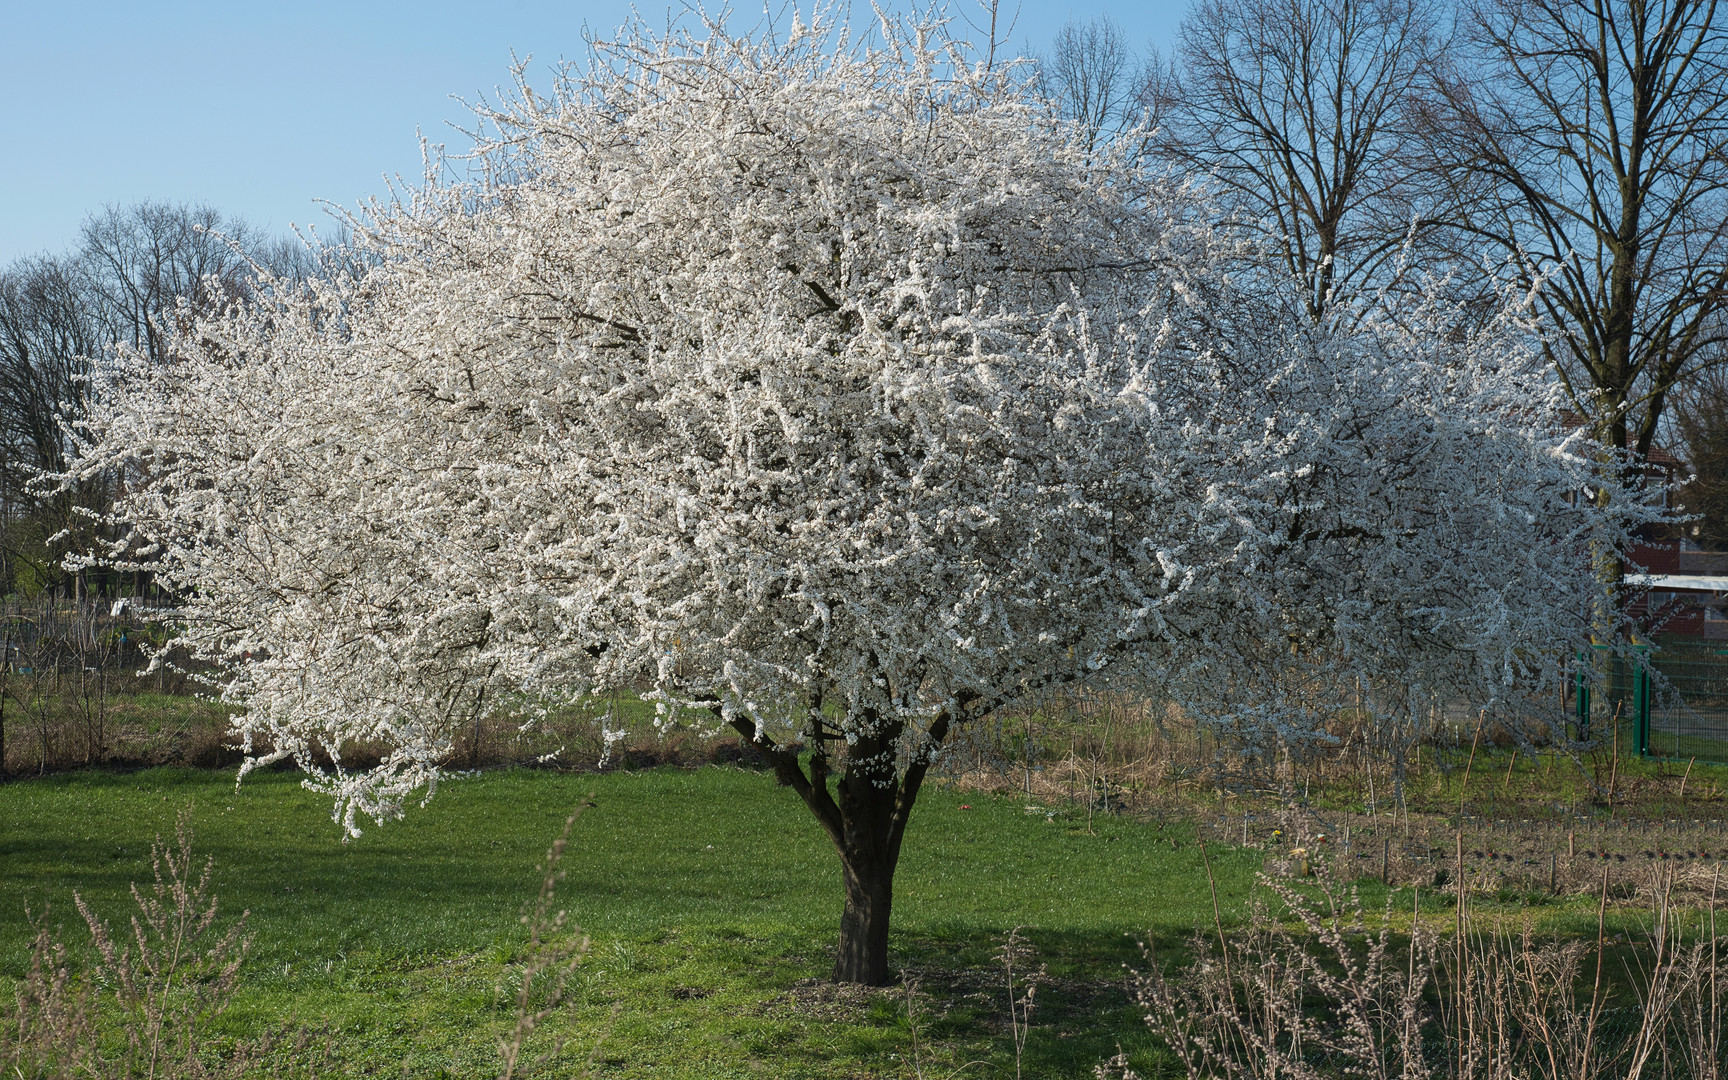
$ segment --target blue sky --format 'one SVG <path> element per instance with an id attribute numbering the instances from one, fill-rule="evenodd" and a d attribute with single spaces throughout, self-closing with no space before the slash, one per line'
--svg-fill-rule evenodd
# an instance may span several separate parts
<path id="1" fill-rule="evenodd" d="M 617 0 L 381 3 L 267 2 L 124 3 L 71 0 L 0 0 L 0 267 L 21 255 L 62 249 L 74 242 L 80 220 L 105 204 L 151 199 L 207 203 L 274 231 L 326 220 L 315 199 L 347 204 L 384 192 L 386 174 L 420 175 L 419 129 L 434 141 L 459 142 L 445 122 L 464 116 L 452 93 L 472 97 L 507 80 L 511 50 L 532 56 L 538 84 L 559 57 L 580 57 L 583 26 L 609 32 L 628 17 L 631 5 Z M 1108 13 L 1134 43 L 1167 49 L 1189 0 L 1036 2 L 1026 0 L 1012 41 L 1016 50 L 1037 51 L 1065 21 Z M 641 2 L 643 15 L 663 21 L 664 8 Z M 762 9 L 741 3 L 735 10 L 751 15 Z"/>

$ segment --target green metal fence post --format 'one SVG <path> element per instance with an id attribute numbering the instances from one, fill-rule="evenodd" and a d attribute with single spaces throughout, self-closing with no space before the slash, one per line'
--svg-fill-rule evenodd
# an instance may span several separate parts
<path id="1" fill-rule="evenodd" d="M 1638 757 L 1651 757 L 1650 742 L 1650 688 L 1648 666 L 1640 660 L 1634 670 L 1633 702 L 1635 722 L 1635 744 Z M 1647 647 L 1639 647 L 1640 653 L 1648 653 Z"/>
<path id="2" fill-rule="evenodd" d="M 1580 650 L 1578 656 L 1578 666 L 1575 687 L 1575 703 L 1578 738 L 1580 742 L 1587 741 L 1590 715 L 1590 691 L 1589 670 L 1586 651 Z"/>

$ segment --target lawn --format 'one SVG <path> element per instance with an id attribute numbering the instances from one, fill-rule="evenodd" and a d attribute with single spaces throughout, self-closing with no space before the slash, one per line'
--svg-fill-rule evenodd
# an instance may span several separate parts
<path id="1" fill-rule="evenodd" d="M 916 1059 L 905 988 L 848 995 L 824 986 L 841 902 L 837 860 L 809 814 L 767 775 L 730 767 L 587 775 L 512 769 L 448 781 L 429 805 L 343 844 L 324 797 L 304 791 L 290 773 L 256 774 L 236 791 L 231 772 L 75 773 L 0 785 L 0 974 L 21 976 L 29 933 L 24 909 L 46 910 L 78 949 L 89 940 L 70 903 L 73 889 L 117 924 L 129 914 L 128 882 L 147 880 L 149 843 L 190 806 L 198 850 L 216 859 L 216 890 L 227 913 L 249 910 L 256 942 L 223 1033 L 233 1039 L 312 1029 L 337 1074 L 488 1076 L 496 1073 L 495 1038 L 513 1016 L 499 990 L 525 934 L 519 919 L 539 880 L 538 860 L 572 808 L 583 807 L 565 864 L 564 902 L 593 942 L 559 1026 L 572 1040 L 565 1054 L 608 1076 L 887 1076 L 942 1075 L 975 1058 L 1015 1072 L 1000 971 L 991 958 L 1005 932 L 1022 925 L 1048 971 L 1024 1062 L 1027 1076 L 1085 1076 L 1120 1044 L 1143 1070 L 1158 1055 L 1121 990 L 1121 964 L 1138 960 L 1135 939 L 1151 933 L 1174 942 L 1213 920 L 1211 896 L 1192 831 L 1114 817 L 1086 821 L 1026 808 L 1020 800 L 928 789 L 911 824 L 896 885 L 894 962 L 915 985 Z M 1262 852 L 1211 849 L 1225 919 L 1239 915 Z"/>

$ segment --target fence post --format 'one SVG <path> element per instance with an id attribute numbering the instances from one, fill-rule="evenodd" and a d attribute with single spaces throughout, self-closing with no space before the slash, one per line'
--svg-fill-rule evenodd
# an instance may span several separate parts
<path id="1" fill-rule="evenodd" d="M 1590 695 L 1591 691 L 1589 675 L 1590 667 L 1587 661 L 1587 652 L 1580 650 L 1578 656 L 1578 664 L 1575 683 L 1575 703 L 1578 737 L 1579 742 L 1587 741 L 1590 717 Z"/>
<path id="2" fill-rule="evenodd" d="M 1651 711 L 1649 669 L 1645 658 L 1649 651 L 1648 646 L 1636 646 L 1640 657 L 1634 671 L 1634 703 L 1635 743 L 1637 756 L 1650 757 L 1650 715 Z"/>

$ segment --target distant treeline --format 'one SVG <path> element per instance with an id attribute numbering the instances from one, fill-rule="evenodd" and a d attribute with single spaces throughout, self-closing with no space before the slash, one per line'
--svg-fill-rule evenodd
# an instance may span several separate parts
<path id="1" fill-rule="evenodd" d="M 318 261 L 300 241 L 267 235 L 244 222 L 203 206 L 145 202 L 106 210 L 85 220 L 76 246 L 67 252 L 20 258 L 0 270 L 0 595 L 49 593 L 62 596 L 140 594 L 148 588 L 147 575 L 67 570 L 60 564 L 67 551 L 88 549 L 94 542 L 126 539 L 106 535 L 101 524 L 79 510 L 100 510 L 108 504 L 116 478 L 100 476 L 55 492 L 36 481 L 39 474 L 64 471 L 71 431 L 80 413 L 81 381 L 92 359 L 120 345 L 159 361 L 167 359 L 172 330 L 189 319 L 248 295 L 261 268 L 290 283 L 314 271 Z"/>

